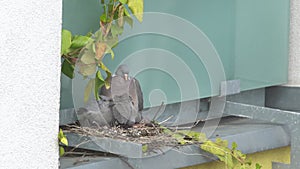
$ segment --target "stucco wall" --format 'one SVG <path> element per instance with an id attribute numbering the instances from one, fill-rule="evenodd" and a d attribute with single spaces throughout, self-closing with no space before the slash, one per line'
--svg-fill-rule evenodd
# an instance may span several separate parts
<path id="1" fill-rule="evenodd" d="M 290 34 L 290 47 L 289 74 L 289 85 L 295 85 L 300 86 L 300 1 L 298 0 L 291 0 L 291 12 L 290 29 L 291 27 Z"/>
<path id="2" fill-rule="evenodd" d="M 60 42 L 62 2 L 59 0 L 12 0 L 10 1 L 0 1 L 1 8 L 0 13 L 0 65 L 1 70 L 0 77 L 0 134 L 0 169 L 10 169 L 58 168 L 58 149 L 57 144 L 58 122 L 60 79 Z"/>

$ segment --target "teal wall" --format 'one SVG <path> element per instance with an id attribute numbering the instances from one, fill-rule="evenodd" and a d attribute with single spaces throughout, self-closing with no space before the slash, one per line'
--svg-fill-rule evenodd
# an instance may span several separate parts
<path id="1" fill-rule="evenodd" d="M 93 32 L 99 29 L 99 24 L 98 24 L 100 20 L 99 16 L 101 15 L 102 11 L 100 1 L 94 0 L 63 0 L 63 23 L 62 27 L 69 30 L 74 34 L 85 34 L 89 32 Z M 73 105 L 72 90 L 72 80 L 67 77 L 63 74 L 62 73 L 61 80 L 61 96 L 60 100 L 61 105 L 60 108 L 62 109 L 71 108 L 75 105 Z"/>
<path id="2" fill-rule="evenodd" d="M 277 0 L 247 0 L 241 1 L 237 0 L 236 2 L 235 47 L 235 54 L 234 52 L 235 60 L 235 79 L 241 79 L 241 87 L 246 90 L 270 85 L 281 84 L 287 81 L 288 67 L 289 25 L 289 1 Z"/>
<path id="3" fill-rule="evenodd" d="M 246 90 L 279 84 L 284 84 L 287 80 L 288 52 L 288 45 L 289 1 L 277 0 L 228 0 L 224 1 L 216 0 L 192 0 L 188 1 L 178 0 L 145 0 L 145 12 L 160 12 L 172 14 L 180 17 L 190 22 L 205 33 L 212 43 L 219 55 L 222 62 L 227 80 L 240 79 L 242 90 Z M 210 80 L 220 75 L 209 74 L 207 68 L 199 57 L 187 46 L 183 43 L 171 37 L 155 34 L 145 34 L 125 39 L 116 47 L 115 52 L 116 55 L 113 61 L 108 57 L 104 58 L 104 63 L 112 70 L 128 56 L 137 51 L 152 48 L 164 49 L 180 57 L 185 64 L 191 69 L 192 75 L 196 78 L 196 82 L 199 87 L 200 97 L 205 97 L 218 95 L 219 91 L 218 86 L 211 86 Z M 98 29 L 99 18 L 101 10 L 99 1 L 93 0 L 64 0 L 63 13 L 63 28 L 67 28 L 76 34 L 84 34 L 90 31 L 94 31 Z M 178 77 L 156 69 L 147 69 L 149 70 L 140 72 L 135 76 L 140 80 L 143 91 L 146 107 L 151 105 L 148 99 L 152 89 L 160 89 L 164 91 L 167 103 L 172 103 L 184 100 L 196 99 L 193 97 L 183 97 L 180 91 L 180 84 L 176 84 Z M 62 75 L 61 108 L 68 108 L 73 106 L 70 87 L 73 82 Z M 147 57 L 138 63 L 146 66 L 149 61 L 167 65 L 170 61 L 167 57 L 163 57 L 164 51 L 153 50 L 153 56 L 146 56 L 147 53 L 140 53 L 140 57 Z M 77 91 L 83 91 L 84 85 L 74 85 Z M 130 61 L 129 64 L 133 70 L 136 62 Z M 161 100 L 157 99 L 152 105 L 160 104 Z M 161 23 L 153 22 L 153 26 L 159 27 Z M 191 75 L 178 73 L 183 77 Z M 178 28 L 169 27 L 170 31 Z M 156 55 L 163 55 L 154 60 Z M 213 57 L 208 54 L 202 57 Z M 126 31 L 132 31 L 128 26 Z M 179 29 L 185 25 L 178 25 Z M 217 77 L 216 82 L 221 81 Z M 75 79 L 74 83 L 79 84 Z M 140 23 L 135 23 L 136 27 Z M 203 45 L 199 41 L 199 46 Z M 192 82 L 186 81 L 187 84 Z"/>

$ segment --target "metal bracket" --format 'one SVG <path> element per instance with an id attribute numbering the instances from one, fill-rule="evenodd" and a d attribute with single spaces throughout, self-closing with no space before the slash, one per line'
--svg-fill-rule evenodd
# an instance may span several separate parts
<path id="1" fill-rule="evenodd" d="M 224 96 L 236 94 L 240 93 L 240 80 L 230 80 L 228 81 L 223 81 L 221 82 L 220 91 L 220 96 Z"/>
<path id="2" fill-rule="evenodd" d="M 257 106 L 227 101 L 225 107 L 224 113 L 231 115 L 242 117 L 246 117 L 252 119 L 268 121 L 268 122 L 280 124 L 287 125 L 290 132 L 291 140 L 291 161 L 290 165 L 277 163 L 273 163 L 273 169 L 298 169 L 300 166 L 300 116 L 299 112 L 295 112 L 276 109 Z"/>

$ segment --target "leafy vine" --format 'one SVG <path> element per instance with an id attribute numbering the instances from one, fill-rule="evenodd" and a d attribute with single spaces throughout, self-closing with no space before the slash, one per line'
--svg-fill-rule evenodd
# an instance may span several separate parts
<path id="1" fill-rule="evenodd" d="M 58 137 L 59 149 L 59 155 L 62 156 L 65 154 L 65 150 L 63 146 L 68 146 L 68 142 L 67 138 L 63 132 L 61 128 L 59 131 Z"/>
<path id="2" fill-rule="evenodd" d="M 75 63 L 79 70 L 79 73 L 85 77 L 89 77 L 93 76 L 86 87 L 84 96 L 84 100 L 87 101 L 90 95 L 94 90 L 94 94 L 97 100 L 99 99 L 98 91 L 104 84 L 108 89 L 110 86 L 109 80 L 111 76 L 111 72 L 104 64 L 102 60 L 105 55 L 110 55 L 113 60 L 114 56 L 114 53 L 112 49 L 118 44 L 118 38 L 123 32 L 125 22 L 132 27 L 133 25 L 133 19 L 130 14 L 130 11 L 140 23 L 143 19 L 143 0 L 100 0 L 103 7 L 103 13 L 100 17 L 100 29 L 93 34 L 89 33 L 86 35 L 74 35 L 68 30 L 62 29 L 61 56 L 64 60 L 62 64 L 62 72 L 71 79 L 74 78 Z M 101 69 L 106 72 L 106 78 L 102 78 Z"/>
<path id="3" fill-rule="evenodd" d="M 224 140 L 220 138 L 216 138 L 216 140 L 214 141 L 208 139 L 204 133 L 187 130 L 182 130 L 172 131 L 166 127 L 162 127 L 164 132 L 170 135 L 177 140 L 179 144 L 183 145 L 188 144 L 194 144 L 198 145 L 201 149 L 214 155 L 221 161 L 225 163 L 226 167 L 226 169 L 251 169 L 253 168 L 252 163 L 251 161 L 247 159 L 246 154 L 244 154 L 239 150 L 237 150 L 237 145 L 234 141 L 229 149 L 229 145 L 227 140 Z M 262 166 L 260 164 L 256 163 L 255 165 L 255 169 L 261 169 Z"/>

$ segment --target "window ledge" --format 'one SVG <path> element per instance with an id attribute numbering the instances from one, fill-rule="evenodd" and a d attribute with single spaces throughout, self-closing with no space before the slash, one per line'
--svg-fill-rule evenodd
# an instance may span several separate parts
<path id="1" fill-rule="evenodd" d="M 164 169 L 178 168 L 200 164 L 209 162 L 213 160 L 209 154 L 202 151 L 194 145 L 189 145 L 172 149 L 161 155 L 144 158 L 129 158 L 126 163 L 122 159 L 115 157 L 111 158 L 105 157 L 83 157 L 85 158 L 77 157 L 62 157 L 60 161 L 62 169 L 79 169 L 108 168 L 116 168 L 125 169 L 130 168 L 127 163 L 128 163 L 134 168 L 151 169 L 155 163 L 155 168 L 166 168 Z M 219 137 L 226 140 L 230 143 L 234 141 L 238 144 L 238 149 L 247 154 L 258 152 L 281 147 L 289 145 L 290 141 L 290 136 L 284 126 L 261 121 L 242 118 L 231 117 L 227 117 L 222 119 L 221 123 L 213 134 L 212 138 Z M 194 128 L 195 131 L 201 131 L 202 127 L 200 126 Z"/>

